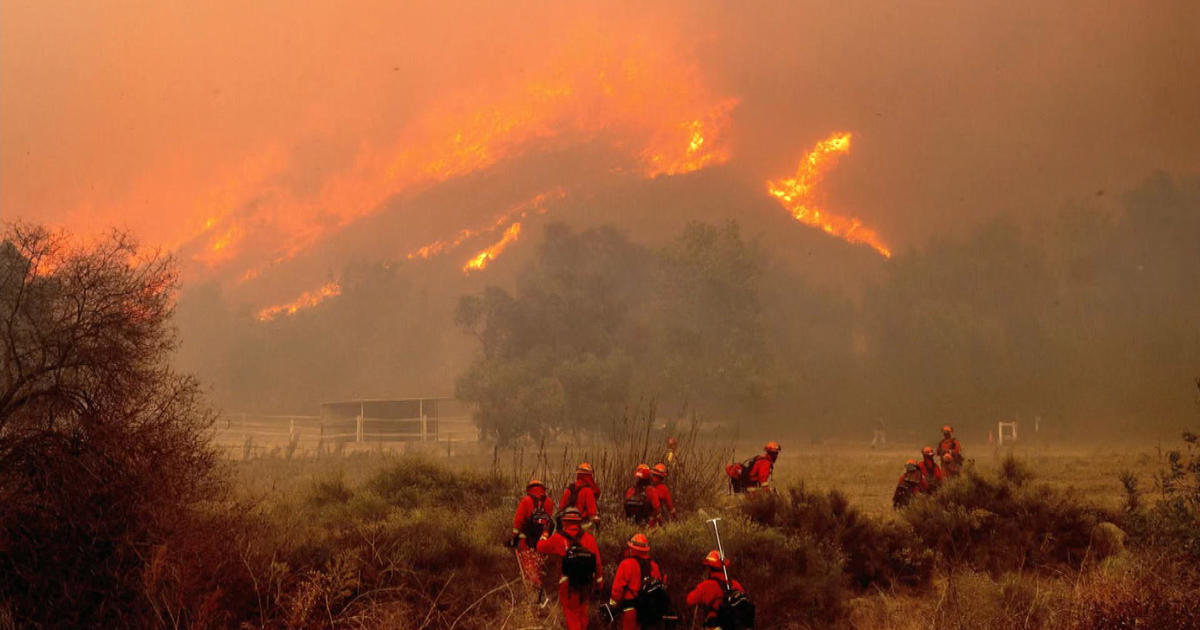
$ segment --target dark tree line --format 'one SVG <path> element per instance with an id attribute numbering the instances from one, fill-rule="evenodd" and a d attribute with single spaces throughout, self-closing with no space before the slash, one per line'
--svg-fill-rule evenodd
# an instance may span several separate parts
<path id="1" fill-rule="evenodd" d="M 479 338 L 481 353 L 458 381 L 458 396 L 479 404 L 479 418 L 486 431 L 502 440 L 528 434 L 601 427 L 638 399 L 655 398 L 663 409 L 688 407 L 720 419 L 824 433 L 884 420 L 892 426 L 925 427 L 949 423 L 981 429 L 1000 419 L 1041 417 L 1057 430 L 1105 431 L 1170 428 L 1188 423 L 1194 405 L 1189 384 L 1200 371 L 1200 177 L 1175 179 L 1159 174 L 1122 198 L 1118 214 L 1092 208 L 1071 208 L 1029 227 L 998 219 L 958 239 L 939 240 L 897 255 L 856 301 L 834 291 L 816 288 L 741 237 L 736 224 L 718 227 L 693 223 L 668 247 L 651 251 L 609 228 L 575 233 L 560 225 L 547 231 L 539 254 L 519 278 L 515 293 L 492 287 L 461 299 L 456 322 Z"/>

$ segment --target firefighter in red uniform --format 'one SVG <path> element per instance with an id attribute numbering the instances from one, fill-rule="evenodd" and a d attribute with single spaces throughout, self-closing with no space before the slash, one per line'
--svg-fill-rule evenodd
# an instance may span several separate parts
<path id="1" fill-rule="evenodd" d="M 659 462 L 651 470 L 652 484 L 655 492 L 658 496 L 662 510 L 663 509 L 665 514 L 669 514 L 672 520 L 677 519 L 677 513 L 670 490 L 665 484 L 665 480 L 668 475 L 668 470 L 666 464 Z"/>
<path id="2" fill-rule="evenodd" d="M 686 604 L 690 607 L 700 606 L 705 616 L 704 628 L 720 628 L 717 622 L 719 609 L 724 600 L 726 585 L 725 569 L 729 564 L 727 558 L 723 564 L 718 550 L 711 550 L 704 559 L 702 564 L 708 569 L 708 577 L 697 585 L 686 597 Z M 746 592 L 737 580 L 730 578 L 728 585 L 731 590 Z"/>
<path id="3" fill-rule="evenodd" d="M 950 453 L 960 468 L 963 461 L 961 442 L 953 436 L 953 429 L 951 425 L 942 426 L 943 438 L 939 443 L 936 452 L 939 458 Z"/>
<path id="4" fill-rule="evenodd" d="M 930 492 L 937 489 L 945 477 L 943 470 L 937 463 L 934 457 L 934 451 L 932 447 L 927 446 L 922 449 L 923 461 L 918 465 L 923 475 L 923 483 L 922 490 L 926 492 Z"/>
<path id="5" fill-rule="evenodd" d="M 625 496 L 625 516 L 640 525 L 654 527 L 661 523 L 661 504 L 660 499 L 652 480 L 651 470 L 646 464 L 639 464 L 635 472 L 635 481 L 633 486 L 627 489 Z"/>
<path id="6" fill-rule="evenodd" d="M 962 469 L 961 464 L 957 461 L 952 453 L 947 452 L 942 457 L 942 468 L 946 478 L 953 478 L 959 476 Z"/>
<path id="7" fill-rule="evenodd" d="M 525 581 L 537 589 L 537 604 L 544 605 L 546 601 L 544 587 L 545 566 L 543 557 L 536 552 L 535 545 L 541 535 L 553 527 L 553 521 L 549 515 L 553 514 L 553 501 L 547 496 L 544 484 L 540 480 L 534 479 L 527 484 L 526 494 L 519 502 L 513 521 L 513 536 L 510 545 L 516 548 L 516 555 Z"/>
<path id="8" fill-rule="evenodd" d="M 593 468 L 589 463 L 583 462 L 576 468 L 576 480 L 566 487 L 559 503 L 560 512 L 573 507 L 578 510 L 582 516 L 583 528 L 588 529 L 599 521 L 597 502 L 599 489 L 593 478 Z"/>
<path id="9" fill-rule="evenodd" d="M 749 479 L 750 483 L 749 488 L 758 488 L 770 491 L 770 479 L 773 472 L 773 468 L 781 449 L 780 445 L 777 442 L 771 441 L 764 446 L 764 455 L 756 458 L 749 472 Z"/>
<path id="10" fill-rule="evenodd" d="M 539 553 L 563 557 L 563 574 L 559 582 L 559 601 L 563 611 L 567 630 L 586 630 L 588 625 L 588 604 L 594 588 L 599 589 L 604 585 L 600 552 L 594 536 L 582 529 L 583 516 L 576 508 L 568 508 L 562 514 L 562 529 L 551 535 L 544 533 L 536 545 Z M 575 550 L 576 545 L 589 553 L 593 559 L 590 572 L 584 567 L 582 575 L 575 572 L 581 570 L 571 564 L 577 560 Z"/>
<path id="11" fill-rule="evenodd" d="M 628 542 L 624 557 L 618 565 L 611 589 L 609 606 L 620 612 L 620 630 L 641 630 L 642 626 L 637 619 L 637 613 L 634 607 L 634 601 L 641 589 L 642 583 L 642 564 L 644 563 L 649 567 L 651 575 L 658 580 L 665 582 L 665 578 L 657 562 L 651 559 L 649 541 L 643 533 L 637 533 Z"/>

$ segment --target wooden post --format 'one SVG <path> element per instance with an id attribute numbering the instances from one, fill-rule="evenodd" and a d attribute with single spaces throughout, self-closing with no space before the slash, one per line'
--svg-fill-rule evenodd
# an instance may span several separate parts
<path id="1" fill-rule="evenodd" d="M 423 399 L 419 399 L 420 430 L 421 434 L 420 441 L 428 441 L 427 428 L 427 422 L 423 407 Z"/>
<path id="2" fill-rule="evenodd" d="M 364 431 L 365 403 L 360 400 L 360 413 L 357 419 L 356 437 L 356 441 L 360 443 L 363 441 Z"/>

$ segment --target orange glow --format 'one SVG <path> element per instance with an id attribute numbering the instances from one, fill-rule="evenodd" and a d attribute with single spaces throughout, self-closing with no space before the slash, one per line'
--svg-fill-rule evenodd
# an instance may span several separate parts
<path id="1" fill-rule="evenodd" d="M 382 208 L 392 196 L 478 171 L 523 154 L 594 142 L 616 148 L 628 163 L 614 166 L 647 177 L 683 174 L 730 160 L 727 133 L 736 99 L 713 97 L 693 64 L 677 58 L 672 51 L 626 50 L 623 57 L 588 49 L 562 51 L 544 67 L 499 84 L 447 96 L 441 104 L 409 120 L 389 142 L 362 141 L 354 155 L 339 168 L 324 173 L 302 192 L 282 183 L 291 181 L 292 156 L 270 148 L 231 174 L 229 181 L 203 196 L 202 230 L 193 238 L 204 244 L 191 257 L 208 269 L 236 264 L 235 277 L 253 278 L 262 268 L 290 259 L 333 232 Z M 517 217 L 501 216 L 490 227 L 464 229 L 442 243 L 432 243 L 409 256 L 426 259 Z"/>
<path id="2" fill-rule="evenodd" d="M 768 193 L 774 197 L 799 221 L 807 225 L 821 229 L 827 233 L 851 243 L 868 245 L 885 257 L 891 258 L 891 252 L 874 229 L 864 226 L 858 218 L 843 216 L 817 208 L 814 201 L 814 191 L 826 172 L 835 164 L 838 156 L 849 152 L 851 141 L 851 133 L 836 133 L 828 138 L 819 142 L 801 161 L 794 177 L 767 182 Z"/>
<path id="3" fill-rule="evenodd" d="M 314 290 L 305 292 L 291 302 L 267 307 L 260 310 L 257 315 L 257 319 L 261 322 L 270 321 L 282 315 L 292 315 L 301 310 L 317 305 L 329 298 L 340 295 L 342 290 L 338 282 L 332 281 Z"/>
<path id="4" fill-rule="evenodd" d="M 519 236 L 521 228 L 521 222 L 515 222 L 506 229 L 500 240 L 477 254 L 465 263 L 463 267 L 463 272 L 468 274 L 472 271 L 485 269 L 491 261 L 495 260 L 507 247 L 509 244 L 517 240 Z"/>
<path id="5" fill-rule="evenodd" d="M 540 215 L 545 213 L 547 209 L 545 204 L 550 201 L 556 201 L 566 197 L 566 192 L 561 188 L 556 188 L 550 191 L 539 194 L 530 199 L 517 204 L 500 213 L 490 225 L 482 228 L 460 230 L 455 236 L 449 239 L 435 241 L 422 246 L 406 254 L 408 259 L 427 259 L 450 250 L 456 248 L 469 239 L 500 228 L 508 221 L 525 219 L 531 213 Z"/>

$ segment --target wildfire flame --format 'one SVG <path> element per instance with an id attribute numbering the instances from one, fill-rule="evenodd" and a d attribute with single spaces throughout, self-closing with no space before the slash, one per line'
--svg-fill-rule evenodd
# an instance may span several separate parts
<path id="1" fill-rule="evenodd" d="M 270 321 L 282 315 L 292 315 L 300 310 L 317 305 L 329 298 L 340 295 L 342 291 L 340 284 L 334 280 L 317 289 L 305 292 L 291 302 L 267 307 L 260 310 L 257 314 L 257 319 L 261 322 Z"/>
<path id="2" fill-rule="evenodd" d="M 817 143 L 802 159 L 794 177 L 767 182 L 768 193 L 774 197 L 801 223 L 821 229 L 827 233 L 851 243 L 868 245 L 884 257 L 891 258 L 891 252 L 876 231 L 866 226 L 857 218 L 843 216 L 817 208 L 813 199 L 814 190 L 835 162 L 838 156 L 849 152 L 851 141 L 851 133 L 841 132 L 832 135 L 828 138 Z"/>
<path id="3" fill-rule="evenodd" d="M 499 229 L 505 224 L 515 219 L 519 221 L 526 218 L 530 213 L 543 214 L 547 211 L 546 202 L 560 200 L 566 197 L 566 192 L 561 188 L 555 188 L 513 206 L 500 213 L 490 225 L 482 228 L 469 228 L 460 230 L 455 236 L 449 239 L 435 241 L 422 246 L 406 254 L 408 259 L 427 259 L 455 248 L 459 246 L 466 241 L 479 235 Z"/>
<path id="4" fill-rule="evenodd" d="M 443 104 L 411 119 L 387 143 L 362 142 L 351 159 L 314 180 L 309 191 L 292 189 L 294 161 L 289 152 L 273 147 L 250 159 L 204 199 L 203 229 L 197 234 L 201 248 L 192 258 L 208 269 L 239 262 L 251 271 L 237 270 L 241 278 L 253 278 L 260 268 L 290 259 L 330 233 L 380 209 L 392 195 L 476 172 L 528 152 L 600 141 L 624 151 L 635 172 L 645 177 L 683 174 L 728 161 L 730 155 L 725 136 L 736 99 L 713 97 L 693 64 L 661 50 L 648 55 L 611 56 L 567 50 L 533 74 L 534 78 L 450 95 Z M 464 229 L 443 245 L 431 244 L 424 254 L 414 251 L 414 257 L 430 257 L 488 229 Z"/>
<path id="5" fill-rule="evenodd" d="M 510 244 L 518 239 L 521 228 L 521 222 L 515 222 L 506 229 L 500 240 L 481 251 L 465 263 L 462 269 L 464 273 L 468 274 L 474 270 L 482 270 L 504 250 Z"/>

